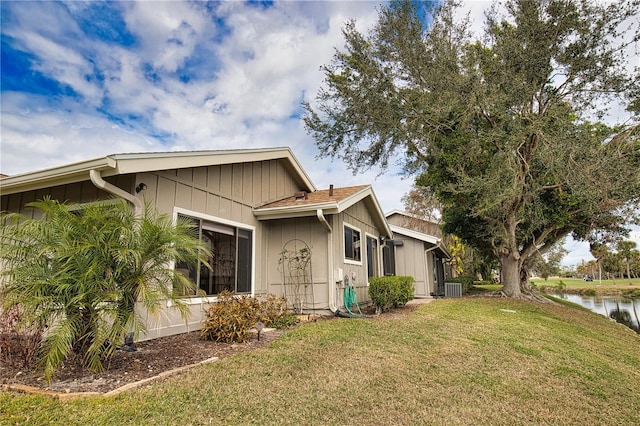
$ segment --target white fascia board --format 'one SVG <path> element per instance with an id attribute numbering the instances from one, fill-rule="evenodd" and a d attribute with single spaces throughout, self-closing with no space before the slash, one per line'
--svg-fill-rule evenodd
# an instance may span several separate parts
<path id="1" fill-rule="evenodd" d="M 426 242 L 438 247 L 446 257 L 450 259 L 451 257 L 450 253 L 442 243 L 442 240 L 434 236 L 409 229 L 405 228 L 395 225 L 389 225 L 394 234 L 394 239 L 396 234 L 401 235 L 416 239 L 421 241 Z"/>
<path id="2" fill-rule="evenodd" d="M 371 215 L 377 216 L 379 220 L 380 224 L 382 224 L 386 237 L 392 237 L 392 232 L 380 206 L 379 202 L 375 194 L 371 185 L 369 185 L 361 190 L 338 202 L 339 212 L 341 212 L 352 206 L 358 202 L 370 197 L 371 201 L 370 205 L 372 205 L 375 211 Z"/>
<path id="3" fill-rule="evenodd" d="M 384 225 L 385 231 L 388 237 L 392 237 L 392 232 L 390 228 L 390 226 L 386 219 L 382 210 L 379 202 L 374 192 L 372 187 L 370 187 L 370 194 L 371 198 L 373 201 L 376 211 L 377 214 Z"/>
<path id="4" fill-rule="evenodd" d="M 97 170 L 103 172 L 107 175 L 116 167 L 116 161 L 110 157 L 104 157 L 95 159 L 37 171 L 10 176 L 0 180 L 0 191 L 3 195 L 40 189 L 46 187 L 62 185 L 87 180 L 89 180 L 89 170 Z"/>
<path id="5" fill-rule="evenodd" d="M 429 220 L 414 214 L 398 210 L 394 210 L 385 214 L 385 217 L 388 218 L 393 215 L 395 214 L 409 218 L 415 219 L 424 222 L 432 223 L 437 224 L 442 223 L 438 220 Z"/>
<path id="6" fill-rule="evenodd" d="M 339 213 L 336 203 L 330 202 L 331 203 L 311 204 L 296 206 L 291 206 L 260 209 L 254 209 L 254 214 L 258 220 L 265 220 L 291 218 L 299 217 L 316 216 L 317 214 L 317 210 L 321 210 L 325 214 L 335 214 Z"/>
<path id="7" fill-rule="evenodd" d="M 441 241 L 439 238 L 423 233 L 413 230 L 405 228 L 395 225 L 390 225 L 391 230 L 394 234 L 398 234 L 406 236 L 429 243 L 434 245 L 438 245 Z"/>
<path id="8" fill-rule="evenodd" d="M 386 213 L 385 216 L 387 218 L 395 214 L 401 215 L 403 216 L 407 216 L 411 217 L 411 215 L 407 214 L 408 213 L 396 209 Z"/>
<path id="9" fill-rule="evenodd" d="M 150 172 L 161 170 L 261 161 L 266 161 L 280 159 L 286 159 L 303 184 L 310 193 L 317 189 L 289 148 L 265 148 L 263 149 L 230 150 L 224 151 L 196 151 L 117 154 L 95 159 L 32 172 L 25 173 L 0 179 L 0 189 L 3 194 L 8 194 L 77 182 L 89 179 L 89 170 L 95 169 L 101 172 L 102 176 L 110 176 L 122 174 Z"/>

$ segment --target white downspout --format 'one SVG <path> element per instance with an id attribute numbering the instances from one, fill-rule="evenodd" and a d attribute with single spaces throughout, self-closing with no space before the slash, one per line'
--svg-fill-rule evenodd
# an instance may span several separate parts
<path id="1" fill-rule="evenodd" d="M 322 209 L 317 209 L 316 214 L 320 222 L 324 225 L 327 230 L 327 243 L 328 267 L 327 276 L 329 307 L 332 313 L 337 313 L 337 308 L 335 305 L 335 280 L 333 268 L 333 259 L 334 255 L 333 250 L 333 241 L 332 228 L 325 217 L 323 213 Z"/>
<path id="2" fill-rule="evenodd" d="M 332 228 L 324 216 L 323 213 L 322 209 L 317 209 L 317 211 L 316 213 L 319 220 L 325 227 L 329 233 L 332 233 Z"/>
<path id="3" fill-rule="evenodd" d="M 135 216 L 139 217 L 143 215 L 144 208 L 142 201 L 133 195 L 119 188 L 114 185 L 107 182 L 103 179 L 100 172 L 92 168 L 89 172 L 90 178 L 93 184 L 97 187 L 107 192 L 122 198 L 130 202 L 134 207 Z"/>

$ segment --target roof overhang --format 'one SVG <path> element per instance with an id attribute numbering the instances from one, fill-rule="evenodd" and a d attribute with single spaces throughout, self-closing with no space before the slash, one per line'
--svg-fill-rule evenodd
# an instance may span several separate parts
<path id="1" fill-rule="evenodd" d="M 392 232 L 381 209 L 372 187 L 369 185 L 349 196 L 339 200 L 320 203 L 307 203 L 299 205 L 291 205 L 276 207 L 260 207 L 254 209 L 254 214 L 258 220 L 266 220 L 281 219 L 301 217 L 316 216 L 319 209 L 325 215 L 338 214 L 359 202 L 364 202 L 373 219 L 376 226 L 384 236 L 391 238 Z"/>
<path id="2" fill-rule="evenodd" d="M 312 191 L 316 190 L 310 178 L 302 168 L 299 162 L 290 149 L 286 148 L 274 148 L 235 150 L 186 151 L 116 154 L 94 159 L 42 170 L 10 176 L 0 180 L 0 188 L 3 195 L 39 189 L 89 180 L 89 170 L 98 170 L 103 177 L 126 174 L 150 172 L 164 170 L 263 161 L 282 159 L 286 161 L 291 172 L 305 190 Z"/>
<path id="3" fill-rule="evenodd" d="M 450 259 L 451 255 L 443 244 L 441 239 L 434 236 L 423 233 L 413 230 L 405 228 L 395 225 L 389 225 L 394 235 L 394 240 L 396 237 L 396 235 L 400 235 L 408 237 L 431 244 L 432 246 L 437 247 L 440 252 L 447 258 Z"/>

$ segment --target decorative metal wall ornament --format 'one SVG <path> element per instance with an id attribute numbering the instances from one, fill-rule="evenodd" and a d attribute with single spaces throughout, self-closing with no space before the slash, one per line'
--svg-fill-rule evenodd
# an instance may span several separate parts
<path id="1" fill-rule="evenodd" d="M 294 313 L 301 314 L 314 308 L 315 304 L 313 286 L 311 254 L 311 250 L 306 242 L 298 239 L 292 239 L 285 243 L 280 254 L 279 265 L 279 269 L 283 275 L 283 290 L 285 297 L 292 308 Z"/>

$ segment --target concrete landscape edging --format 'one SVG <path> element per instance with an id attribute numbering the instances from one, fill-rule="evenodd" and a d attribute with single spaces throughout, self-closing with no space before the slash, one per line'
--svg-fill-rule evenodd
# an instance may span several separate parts
<path id="1" fill-rule="evenodd" d="M 218 361 L 219 357 L 213 357 L 202 361 L 163 372 L 155 376 L 151 377 L 127 384 L 113 390 L 106 392 L 62 392 L 47 390 L 25 385 L 15 384 L 4 384 L 1 388 L 5 391 L 10 391 L 45 396 L 55 399 L 62 402 L 83 398 L 98 397 L 111 397 L 132 389 L 140 387 L 146 384 L 184 372 L 194 367 Z"/>

